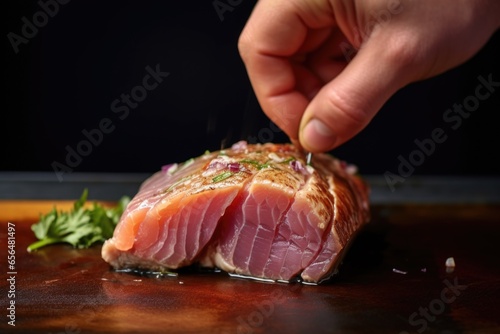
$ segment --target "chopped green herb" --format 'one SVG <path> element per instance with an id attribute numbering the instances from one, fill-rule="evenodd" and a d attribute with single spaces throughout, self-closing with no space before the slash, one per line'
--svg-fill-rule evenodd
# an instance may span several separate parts
<path id="1" fill-rule="evenodd" d="M 187 176 L 182 178 L 181 179 L 174 183 L 162 192 L 163 193 L 167 193 L 171 191 L 177 186 L 191 178 L 191 176 Z"/>
<path id="2" fill-rule="evenodd" d="M 264 164 L 262 164 L 257 167 L 259 170 L 261 169 L 270 167 L 269 163 L 267 162 Z"/>
<path id="3" fill-rule="evenodd" d="M 241 163 L 247 163 L 255 165 L 259 165 L 260 164 L 259 162 L 255 160 L 244 159 L 239 161 Z"/>
<path id="4" fill-rule="evenodd" d="M 28 246 L 28 252 L 56 243 L 68 243 L 77 248 L 87 248 L 96 243 L 103 242 L 111 237 L 116 226 L 123 212 L 130 201 L 130 197 L 124 196 L 120 199 L 115 207 L 107 208 L 95 202 L 90 209 L 84 207 L 89 191 L 85 189 L 80 198 L 75 202 L 71 211 L 67 212 L 62 211 L 58 212 L 55 207 L 47 215 L 41 215 L 39 222 L 32 226 L 32 230 L 39 241 L 35 242 Z"/>
<path id="5" fill-rule="evenodd" d="M 224 180 L 230 177 L 236 173 L 229 171 L 227 171 L 212 178 L 213 183 L 216 183 Z"/>
<path id="6" fill-rule="evenodd" d="M 293 157 L 290 157 L 281 162 L 284 163 L 288 163 L 292 161 L 297 160 Z"/>
<path id="7" fill-rule="evenodd" d="M 258 170 L 269 167 L 269 163 L 267 162 L 263 164 L 262 165 L 259 161 L 247 159 L 244 159 L 238 162 L 243 163 L 248 163 L 254 165 Z"/>
<path id="8" fill-rule="evenodd" d="M 167 170 L 167 174 L 169 175 L 173 175 L 176 172 L 178 168 L 178 164 L 174 163 L 176 164 L 174 164 Z"/>
<path id="9" fill-rule="evenodd" d="M 189 159 L 183 163 L 182 167 L 180 168 L 182 169 L 186 168 L 192 164 L 193 164 L 195 160 L 194 158 L 191 158 Z"/>

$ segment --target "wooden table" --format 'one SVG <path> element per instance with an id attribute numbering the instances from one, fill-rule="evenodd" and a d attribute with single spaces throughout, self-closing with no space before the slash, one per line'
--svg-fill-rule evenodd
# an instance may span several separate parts
<path id="1" fill-rule="evenodd" d="M 377 204 L 372 207 L 373 219 L 356 238 L 344 261 L 339 274 L 327 283 L 317 286 L 294 284 L 272 284 L 232 278 L 222 272 L 201 272 L 195 268 L 183 271 L 176 277 L 155 278 L 115 272 L 100 258 L 100 245 L 86 250 L 77 250 L 65 245 L 50 246 L 30 254 L 25 249 L 35 239 L 30 227 L 42 212 L 48 212 L 54 205 L 62 209 L 72 205 L 67 201 L 0 201 L 0 223 L 1 305 L 2 312 L 0 332 L 27 333 L 322 333 L 500 333 L 500 261 L 499 257 L 500 206 L 495 204 Z M 8 225 L 15 228 L 15 269 L 9 271 L 7 264 Z M 15 300 L 15 327 L 8 326 L 9 303 Z M 452 256 L 456 262 L 455 270 L 446 270 L 445 261 Z M 15 298 L 9 298 L 8 290 L 15 290 Z"/>

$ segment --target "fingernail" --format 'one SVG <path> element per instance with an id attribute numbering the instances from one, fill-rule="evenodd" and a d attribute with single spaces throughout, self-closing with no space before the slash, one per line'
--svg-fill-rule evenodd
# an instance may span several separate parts
<path id="1" fill-rule="evenodd" d="M 335 145 L 336 137 L 332 130 L 321 121 L 317 119 L 313 118 L 306 125 L 303 129 L 302 134 L 302 139 L 303 145 L 308 149 L 314 152 L 324 152 L 329 150 Z"/>

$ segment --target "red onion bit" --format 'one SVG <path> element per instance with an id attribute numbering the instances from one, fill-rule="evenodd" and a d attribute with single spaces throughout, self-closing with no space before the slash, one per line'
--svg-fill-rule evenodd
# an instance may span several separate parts
<path id="1" fill-rule="evenodd" d="M 224 159 L 222 159 L 218 158 L 211 161 L 209 165 L 208 164 L 207 169 L 212 169 L 218 171 L 223 170 L 227 170 L 234 173 L 240 172 L 242 168 L 241 164 L 237 162 L 230 162 Z"/>
<path id="2" fill-rule="evenodd" d="M 227 167 L 227 163 L 224 161 L 220 159 L 215 159 L 210 162 L 210 163 L 207 167 L 207 169 L 211 169 L 220 170 L 224 169 Z"/>
<path id="3" fill-rule="evenodd" d="M 294 161 L 290 161 L 289 165 L 295 172 L 299 172 L 304 173 L 305 171 L 305 169 L 301 162 L 297 160 L 292 160 Z"/>
<path id="4" fill-rule="evenodd" d="M 344 161 L 340 161 L 340 165 L 343 170 L 348 174 L 350 175 L 354 175 L 358 173 L 358 169 L 356 165 L 350 164 Z"/>
<path id="5" fill-rule="evenodd" d="M 247 142 L 243 140 L 240 141 L 232 145 L 231 149 L 235 151 L 243 151 L 247 149 Z"/>
<path id="6" fill-rule="evenodd" d="M 235 173 L 240 171 L 241 167 L 242 166 L 238 163 L 236 162 L 232 162 L 228 164 L 227 167 L 230 172 L 234 172 Z"/>

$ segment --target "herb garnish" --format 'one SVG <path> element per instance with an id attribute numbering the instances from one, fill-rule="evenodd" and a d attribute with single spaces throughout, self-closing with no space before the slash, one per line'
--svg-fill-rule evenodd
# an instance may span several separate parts
<path id="1" fill-rule="evenodd" d="M 297 159 L 293 157 L 290 157 L 288 158 L 281 162 L 281 163 L 285 164 L 295 160 Z"/>
<path id="2" fill-rule="evenodd" d="M 254 165 L 257 169 L 261 170 L 260 169 L 266 168 L 270 166 L 268 162 L 267 162 L 263 164 L 256 160 L 244 159 L 239 161 L 241 163 L 248 163 Z"/>
<path id="3" fill-rule="evenodd" d="M 68 212 L 57 211 L 55 207 L 47 215 L 41 215 L 38 223 L 34 224 L 31 228 L 35 235 L 40 240 L 28 246 L 28 252 L 56 243 L 68 243 L 77 248 L 87 248 L 96 243 L 103 242 L 111 237 L 116 226 L 123 212 L 130 201 L 129 196 L 124 196 L 120 199 L 115 207 L 105 207 L 95 202 L 91 208 L 85 208 L 84 206 L 88 196 L 88 190 L 85 189 L 80 198 L 73 204 L 73 209 Z"/>
<path id="4" fill-rule="evenodd" d="M 162 193 L 167 193 L 171 191 L 177 186 L 186 181 L 192 177 L 192 174 L 191 176 L 187 176 L 182 178 L 176 182 L 174 183 L 166 189 L 161 192 Z"/>
<path id="5" fill-rule="evenodd" d="M 181 170 L 188 167 L 189 166 L 193 164 L 195 160 L 194 158 L 191 158 L 189 159 L 183 163 L 182 168 L 181 166 Z"/>
<path id="6" fill-rule="evenodd" d="M 229 171 L 227 171 L 212 178 L 213 183 L 221 182 L 222 181 L 230 177 L 236 173 Z"/>

